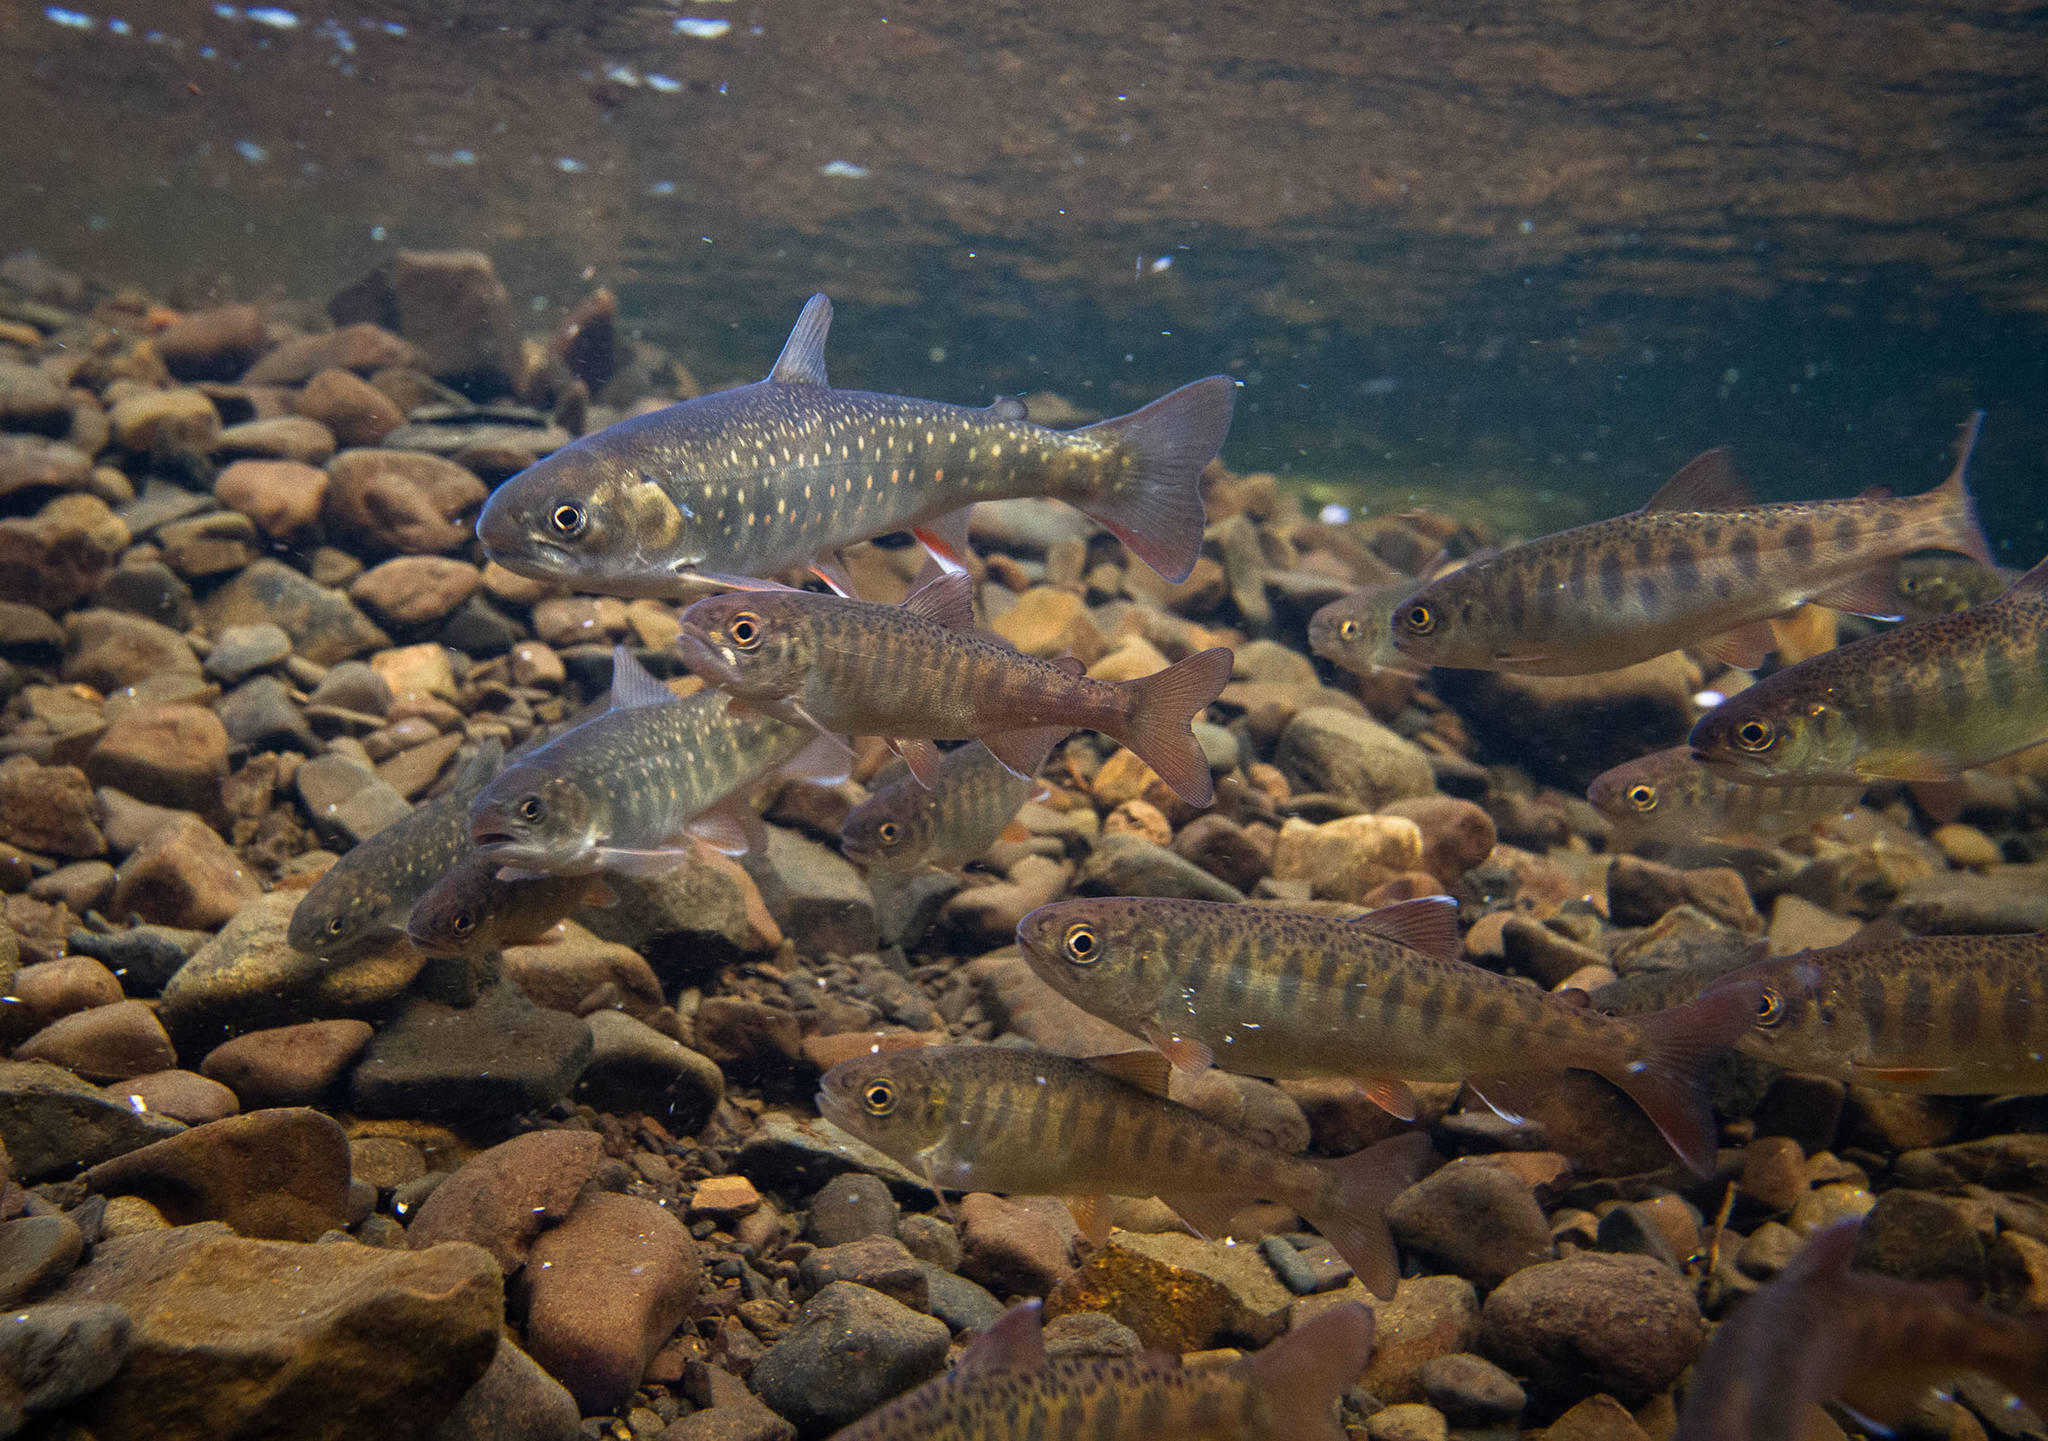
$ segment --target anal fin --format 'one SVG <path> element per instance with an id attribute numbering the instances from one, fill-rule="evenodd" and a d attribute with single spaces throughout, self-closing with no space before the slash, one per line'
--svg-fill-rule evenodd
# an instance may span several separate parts
<path id="1" fill-rule="evenodd" d="M 1095 1246 L 1100 1247 L 1107 1241 L 1111 1228 L 1107 1213 L 1106 1198 L 1100 1194 L 1065 1197 L 1068 1208 L 1082 1236 Z"/>
<path id="2" fill-rule="evenodd" d="M 1021 778 L 1030 779 L 1043 766 L 1052 749 L 1071 732 L 1065 725 L 1002 732 L 982 737 L 983 744 L 1005 767 Z"/>
<path id="3" fill-rule="evenodd" d="M 1177 1193 L 1158 1197 L 1203 1238 L 1214 1239 L 1232 1234 L 1232 1219 L 1246 1199 L 1203 1194 Z"/>
<path id="4" fill-rule="evenodd" d="M 1478 1099 L 1502 1119 L 1513 1124 L 1526 1124 L 1535 1112 L 1535 1106 L 1542 1089 L 1541 1082 L 1527 1076 L 1498 1076 L 1481 1080 L 1468 1078 L 1467 1085 Z"/>
<path id="5" fill-rule="evenodd" d="M 941 758 L 935 743 L 928 738 L 910 737 L 896 737 L 889 740 L 888 744 L 904 761 L 917 783 L 926 789 L 930 789 L 936 781 Z"/>
<path id="6" fill-rule="evenodd" d="M 1148 1023 L 1141 1029 L 1145 1040 L 1157 1048 L 1176 1068 L 1192 1073 L 1207 1071 L 1213 1064 L 1213 1054 L 1210 1047 L 1199 1039 L 1175 1035 L 1154 1023 Z"/>
<path id="7" fill-rule="evenodd" d="M 1898 565 L 1891 561 L 1838 582 L 1813 596 L 1814 602 L 1834 609 L 1885 621 L 1897 621 L 1903 618 L 1898 606 L 1900 592 Z"/>

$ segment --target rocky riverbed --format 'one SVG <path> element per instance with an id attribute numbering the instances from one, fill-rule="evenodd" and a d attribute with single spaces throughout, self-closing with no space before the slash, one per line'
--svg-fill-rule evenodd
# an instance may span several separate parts
<path id="1" fill-rule="evenodd" d="M 973 872 L 875 885 L 837 852 L 837 829 L 886 758 L 871 744 L 847 783 L 769 788 L 767 846 L 737 861 L 707 854 L 478 967 L 427 959 L 404 943 L 336 965 L 294 952 L 284 936 L 296 900 L 338 854 L 450 784 L 472 742 L 521 742 L 604 692 L 615 642 L 673 677 L 676 605 L 563 594 L 481 562 L 469 523 L 492 485 L 584 430 L 695 390 L 675 360 L 624 338 L 602 293 L 556 336 L 529 339 L 483 256 L 412 254 L 329 302 L 181 313 L 17 259 L 0 272 L 0 1044 L 0 1297 L 19 1314 L 0 1341 L 0 1433 L 58 1437 L 642 1437 L 702 1441 L 819 1437 L 944 1368 L 958 1341 L 1021 1297 L 1043 1297 L 1055 1355 L 1168 1350 L 1205 1365 L 1347 1299 L 1374 1306 L 1379 1340 L 1345 1415 L 1371 1441 L 1537 1432 L 1560 1441 L 1663 1436 L 1711 1326 L 1829 1220 L 1868 1212 L 1859 1264 L 1910 1279 L 1951 1278 L 2008 1310 L 2048 1307 L 2048 1149 L 2038 1100 L 1918 1098 L 1723 1062 L 1717 1173 L 1693 1178 L 1618 1091 L 1577 1072 L 1515 1128 L 1449 1086 L 1417 1087 L 1441 1165 L 1391 1209 L 1405 1274 L 1392 1300 L 1374 1300 L 1323 1241 L 1269 1207 L 1256 1244 L 1194 1239 L 1157 1202 L 1119 1202 L 1111 1241 L 1091 1248 L 1058 1202 L 975 1194 L 941 1209 L 918 1176 L 821 1123 L 810 1101 L 823 1068 L 877 1046 L 1010 1041 L 1081 1056 L 1136 1044 L 1038 982 L 1011 942 L 1024 912 L 1067 894 L 1141 894 L 1355 909 L 1441 891 L 1459 899 L 1467 959 L 1630 1009 L 1632 977 L 1839 941 L 1884 915 L 1920 932 L 2048 930 L 2048 762 L 2023 755 L 1980 777 L 1961 822 L 1935 828 L 1883 788 L 1838 833 L 1711 862 L 1616 855 L 1582 788 L 1596 771 L 1682 737 L 1707 676 L 1679 656 L 1568 682 L 1466 674 L 1344 676 L 1306 653 L 1306 618 L 1331 598 L 1494 539 L 1484 521 L 1421 513 L 1331 527 L 1269 477 L 1210 471 L 1207 551 L 1187 584 L 1169 586 L 1059 505 L 983 506 L 975 525 L 986 624 L 1025 650 L 1130 679 L 1214 643 L 1236 648 L 1236 678 L 1196 730 L 1219 782 L 1216 807 L 1192 812 L 1130 753 L 1084 733 L 1054 752 L 1045 796 Z M 1402 1129 L 1345 1082 L 1266 1083 L 1207 1072 L 1174 1095 L 1277 1146 L 1345 1154 Z M 1914 1418 L 1916 1438 L 2034 1435 L 2042 1421 L 1970 1386 Z M 849 557 L 863 588 L 900 593 L 918 553 L 881 544 Z"/>

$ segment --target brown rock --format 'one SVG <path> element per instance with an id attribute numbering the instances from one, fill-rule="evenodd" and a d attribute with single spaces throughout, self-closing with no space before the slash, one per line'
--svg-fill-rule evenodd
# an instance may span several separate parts
<path id="1" fill-rule="evenodd" d="M 170 568 L 186 580 L 197 580 L 238 570 L 261 552 L 257 530 L 250 518 L 232 510 L 207 512 L 160 526 L 153 536 Z"/>
<path id="2" fill-rule="evenodd" d="M 1284 822 L 1272 853 L 1273 879 L 1306 881 L 1314 898 L 1358 903 L 1379 885 L 1419 865 L 1423 850 L 1421 833 L 1414 821 L 1394 815 L 1351 815 L 1316 826 L 1291 816 Z"/>
<path id="3" fill-rule="evenodd" d="M 35 517 L 0 518 L 0 600 L 36 604 L 55 615 L 71 608 L 95 589 L 127 542 L 124 533 L 117 537 L 77 509 L 47 507 Z M 94 500 L 85 495 L 75 499 Z"/>
<path id="4" fill-rule="evenodd" d="M 1400 1194 L 1388 1208 L 1388 1221 L 1403 1248 L 1421 1254 L 1431 1270 L 1447 1270 L 1471 1281 L 1482 1290 L 1494 1288 L 1521 1269 L 1550 1259 L 1553 1253 L 1548 1224 L 1530 1186 L 1509 1173 L 1474 1157 L 1456 1159 Z"/>
<path id="5" fill-rule="evenodd" d="M 414 346 L 378 326 L 366 322 L 347 325 L 328 333 L 298 337 L 284 342 L 260 359 L 242 378 L 246 385 L 289 385 L 302 383 L 325 369 L 338 368 L 366 375 L 386 367 L 418 367 L 421 355 Z"/>
<path id="6" fill-rule="evenodd" d="M 1109 645 L 1087 610 L 1083 597 L 1073 592 L 1040 585 L 1020 595 L 1014 605 L 991 620 L 990 628 L 1024 653 L 1050 659 L 1073 653 L 1084 662 L 1093 662 L 1107 653 Z"/>
<path id="7" fill-rule="evenodd" d="M 438 556 L 415 555 L 395 558 L 367 570 L 350 585 L 349 596 L 379 622 L 392 627 L 416 626 L 444 618 L 477 591 L 481 578 L 477 568 L 461 560 Z"/>
<path id="8" fill-rule="evenodd" d="M 637 951 L 615 942 L 603 941 L 571 922 L 558 927 L 530 944 L 507 946 L 502 953 L 506 978 L 521 988 L 534 1003 L 550 1009 L 579 1013 L 584 1000 L 607 983 L 617 988 L 624 1011 L 643 1020 L 663 1004 L 662 988 L 650 965 Z"/>
<path id="9" fill-rule="evenodd" d="M 457 519 L 480 504 L 488 493 L 483 482 L 470 472 L 442 458 L 417 452 L 362 449 L 341 452 L 327 466 L 330 483 L 325 512 L 329 521 L 380 549 L 410 554 L 432 554 L 455 549 L 470 536 L 469 524 Z"/>
<path id="10" fill-rule="evenodd" d="M 172 375 L 185 380 L 229 380 L 241 374 L 270 344 L 260 311 L 253 305 L 239 304 L 194 312 L 180 317 L 154 336 L 157 351 Z"/>
<path id="11" fill-rule="evenodd" d="M 196 815 L 181 813 L 178 819 L 153 832 L 118 868 L 112 905 L 117 914 L 139 913 L 146 920 L 190 929 L 215 930 L 227 922 L 242 905 L 262 894 L 260 885 L 221 838 Z"/>
<path id="12" fill-rule="evenodd" d="M 1255 1249 L 1173 1233 L 1151 1235 L 1116 1232 L 1071 1275 L 1060 1281 L 1045 1299 L 1048 1316 L 1078 1311 L 1103 1312 L 1132 1328 L 1148 1346 L 1178 1354 L 1232 1344 L 1251 1348 L 1265 1345 L 1285 1331 L 1293 1298 Z"/>
<path id="13" fill-rule="evenodd" d="M 105 693 L 168 674 L 200 676 L 201 666 L 189 643 L 178 632 L 142 617 L 112 610 L 88 609 L 65 616 L 66 656 L 60 673 L 65 681 L 87 684 Z"/>
<path id="14" fill-rule="evenodd" d="M 103 1082 L 166 1069 L 176 1064 L 176 1056 L 169 1038 L 150 1007 L 145 1002 L 125 1000 L 72 1013 L 50 1023 L 14 1050 L 16 1060 L 41 1060 L 61 1065 L 88 1079 Z"/>
<path id="15" fill-rule="evenodd" d="M 522 1266 L 543 1227 L 566 1219 L 603 1161 L 602 1140 L 593 1131 L 535 1131 L 499 1144 L 469 1159 L 433 1192 L 419 1210 L 408 1230 L 408 1241 L 416 1250 L 447 1241 L 463 1240 L 485 1247 L 508 1275 Z"/>
<path id="16" fill-rule="evenodd" d="M 122 988 L 114 974 L 98 961 L 84 956 L 68 956 L 24 967 L 16 973 L 7 991 L 30 1027 L 43 1027 L 65 1016 L 91 1008 L 112 1005 L 124 999 Z"/>
<path id="17" fill-rule="evenodd" d="M 326 472 L 314 466 L 290 460 L 237 460 L 223 469 L 215 480 L 214 495 L 222 505 L 246 517 L 271 538 L 287 538 L 309 527 L 319 518 L 329 484 Z"/>
<path id="18" fill-rule="evenodd" d="M 1001 1197 L 980 1192 L 967 1194 L 956 1209 L 963 1253 L 958 1273 L 1000 1295 L 1046 1295 L 1073 1267 L 1069 1242 L 1046 1220 L 1025 1207 Z"/>
<path id="19" fill-rule="evenodd" d="M 243 1237 L 311 1241 L 327 1230 L 345 1226 L 349 1219 L 349 1155 L 346 1135 L 335 1121 L 312 1109 L 283 1107 L 211 1122 L 96 1165 L 84 1175 L 88 1191 L 98 1194 L 139 1196 L 157 1207 L 174 1226 L 218 1219 Z"/>
<path id="20" fill-rule="evenodd" d="M 328 428 L 316 420 L 300 415 L 268 417 L 228 427 L 221 434 L 214 448 L 216 455 L 234 458 L 265 458 L 289 460 L 309 464 L 321 464 L 336 452 L 336 438 Z"/>
<path id="21" fill-rule="evenodd" d="M 1704 1345 L 1705 1329 L 1691 1282 L 1646 1256 L 1585 1253 L 1528 1268 L 1510 1277 L 1488 1297 L 1482 1312 L 1484 1354 L 1526 1381 L 1531 1393 L 1554 1401 L 1571 1401 L 1604 1390 L 1627 1404 L 1639 1405 L 1669 1388 Z"/>
<path id="22" fill-rule="evenodd" d="M 533 1243 L 531 1264 L 524 1273 L 527 1343 L 534 1360 L 566 1386 L 586 1414 L 613 1411 L 631 1395 L 659 1347 L 688 1313 L 701 1285 L 702 1271 L 694 1240 L 673 1213 L 640 1197 L 599 1193 L 579 1203 L 566 1221 Z"/>
<path id="23" fill-rule="evenodd" d="M 1404 817 L 1415 822 L 1421 831 L 1423 841 L 1420 868 L 1450 885 L 1491 854 L 1498 839 L 1493 821 L 1486 811 L 1470 801 L 1439 795 L 1400 799 L 1382 808 L 1381 815 Z"/>
<path id="24" fill-rule="evenodd" d="M 398 406 L 382 392 L 346 369 L 330 368 L 313 375 L 293 402 L 297 411 L 324 424 L 344 447 L 373 447 L 405 420 Z"/>
<path id="25" fill-rule="evenodd" d="M 121 1305 L 134 1320 L 129 1355 L 116 1379 L 77 1408 L 75 1418 L 101 1441 L 219 1441 L 223 1437 L 288 1436 L 297 1441 L 430 1441 L 439 1422 L 488 1369 L 502 1329 L 502 1283 L 488 1256 L 458 1245 L 420 1254 L 355 1245 L 304 1245 L 243 1239 L 211 1226 L 145 1231 L 104 1242 L 51 1300 Z"/>
<path id="26" fill-rule="evenodd" d="M 1103 821 L 1103 835 L 1130 834 L 1140 836 L 1156 845 L 1165 846 L 1172 840 L 1172 828 L 1164 814 L 1154 805 L 1142 799 L 1124 801 Z"/>
<path id="27" fill-rule="evenodd" d="M 23 756 L 0 766 L 0 839 L 30 851 L 72 857 L 89 857 L 103 854 L 108 846 L 99 826 L 99 808 L 86 773 L 74 766 L 41 766 Z"/>
<path id="28" fill-rule="evenodd" d="M 205 454 L 212 450 L 221 433 L 221 419 L 210 398 L 196 388 L 134 393 L 115 403 L 109 417 L 115 442 L 125 450 L 144 455 L 186 452 Z"/>
<path id="29" fill-rule="evenodd" d="M 1592 1396 L 1574 1406 L 1548 1427 L 1534 1433 L 1536 1441 L 1650 1441 L 1650 1437 L 1621 1403 L 1605 1393 Z"/>
<path id="30" fill-rule="evenodd" d="M 112 787 L 147 802 L 179 810 L 214 812 L 221 804 L 220 786 L 228 771 L 229 737 L 215 711 L 199 705 L 164 705 L 114 721 L 104 732 L 85 762 L 85 773 L 95 785 Z"/>
<path id="31" fill-rule="evenodd" d="M 78 490 L 86 487 L 93 473 L 91 457 L 80 447 L 38 436 L 6 434 L 0 436 L 0 495 L 12 495 L 20 491 L 45 489 Z"/>
<path id="32" fill-rule="evenodd" d="M 232 1088 L 244 1109 L 313 1105 L 338 1084 L 345 1070 L 370 1042 L 373 1028 L 361 1020 L 339 1018 L 247 1033 L 217 1047 L 201 1062 L 201 1074 Z"/>
<path id="33" fill-rule="evenodd" d="M 233 1092 L 217 1082 L 190 1071 L 173 1069 L 157 1071 L 112 1083 L 103 1088 L 106 1093 L 133 1110 L 169 1117 L 193 1127 L 239 1114 L 240 1107 Z"/>
<path id="34" fill-rule="evenodd" d="M 1174 851 L 1240 891 L 1249 892 L 1270 870 L 1272 846 L 1261 844 L 1251 831 L 1226 817 L 1212 812 L 1196 817 L 1173 838 L 1172 847 Z"/>
<path id="35" fill-rule="evenodd" d="M 524 370 L 518 321 L 509 294 L 496 276 L 490 257 L 480 251 L 400 251 L 391 267 L 390 282 L 403 336 L 422 351 L 424 369 L 435 376 L 451 379 L 473 392 L 502 393 L 510 391 Z"/>

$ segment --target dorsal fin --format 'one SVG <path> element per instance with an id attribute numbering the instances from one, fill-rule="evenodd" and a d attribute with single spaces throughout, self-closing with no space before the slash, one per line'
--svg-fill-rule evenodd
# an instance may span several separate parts
<path id="1" fill-rule="evenodd" d="M 1353 924 L 1374 934 L 1439 960 L 1457 960 L 1460 947 L 1456 901 L 1449 896 L 1438 895 L 1415 898 L 1380 908 L 1356 919 Z"/>
<path id="2" fill-rule="evenodd" d="M 1154 1049 L 1138 1049 L 1095 1056 L 1087 1059 L 1087 1064 L 1101 1072 L 1158 1097 L 1168 1097 L 1171 1066 L 1166 1057 Z"/>
<path id="3" fill-rule="evenodd" d="M 979 1377 L 1010 1373 L 1025 1374 L 1043 1370 L 1047 1363 L 1041 1332 L 1041 1302 L 1034 1299 L 1010 1308 L 978 1334 L 968 1345 L 952 1373 L 955 1378 Z"/>
<path id="4" fill-rule="evenodd" d="M 1071 676 L 1080 677 L 1086 675 L 1086 664 L 1077 656 L 1069 654 L 1055 658 L 1049 663 Z"/>
<path id="5" fill-rule="evenodd" d="M 1680 469 L 1641 507 L 1641 512 L 1666 511 L 1706 511 L 1738 509 L 1754 504 L 1754 497 L 1734 469 L 1730 448 L 1723 446 L 1706 451 Z"/>
<path id="6" fill-rule="evenodd" d="M 1874 484 L 1859 492 L 1855 498 L 1859 500 L 1874 501 L 1888 500 L 1894 498 L 1894 493 L 1890 487 L 1879 484 Z"/>
<path id="7" fill-rule="evenodd" d="M 1028 412 L 1026 404 L 1023 399 L 1010 395 L 997 395 L 987 409 L 992 417 L 1000 421 L 1017 422 L 1026 420 Z"/>
<path id="8" fill-rule="evenodd" d="M 773 383 L 827 385 L 824 347 L 832 316 L 832 304 L 822 291 L 809 298 L 766 380 Z"/>
<path id="9" fill-rule="evenodd" d="M 2007 589 L 1999 599 L 2004 601 L 2033 603 L 2048 599 L 2048 560 L 2044 560 L 2026 572 Z"/>
<path id="10" fill-rule="evenodd" d="M 970 630 L 974 628 L 972 578 L 963 571 L 942 572 L 906 596 L 903 607 L 909 613 L 953 629 Z"/>
<path id="11" fill-rule="evenodd" d="M 677 699 L 676 695 L 640 663 L 627 646 L 621 644 L 614 647 L 613 668 L 610 703 L 612 710 L 668 703 Z"/>

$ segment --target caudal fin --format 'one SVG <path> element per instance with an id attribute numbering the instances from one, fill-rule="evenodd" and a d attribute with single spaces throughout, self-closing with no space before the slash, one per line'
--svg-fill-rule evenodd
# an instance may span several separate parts
<path id="1" fill-rule="evenodd" d="M 1737 977 L 1717 984 L 1694 1001 L 1634 1020 L 1641 1044 L 1638 1053 L 1599 1073 L 1632 1097 L 1688 1166 L 1702 1177 L 1712 1175 L 1716 1155 L 1717 1135 L 1710 1103 L 1712 1069 L 1721 1055 L 1733 1047 L 1754 1025 L 1764 988 L 1762 979 Z"/>
<path id="2" fill-rule="evenodd" d="M 1123 446 L 1130 462 L 1102 494 L 1072 498 L 1075 505 L 1117 535 L 1137 557 L 1175 584 L 1186 580 L 1199 556 L 1206 516 L 1198 478 L 1220 449 L 1232 419 L 1237 382 L 1226 376 L 1212 376 L 1184 386 L 1130 414 L 1098 422 L 1075 433 L 1111 433 Z"/>
<path id="3" fill-rule="evenodd" d="M 1273 1426 L 1269 1434 L 1297 1441 L 1343 1441 L 1346 1432 L 1337 1424 L 1334 1404 L 1362 1373 L 1371 1354 L 1375 1329 L 1373 1312 L 1363 1305 L 1345 1302 L 1286 1333 L 1259 1352 L 1237 1363 L 1234 1369 L 1265 1398 Z"/>
<path id="4" fill-rule="evenodd" d="M 1939 486 L 1927 493 L 1928 497 L 1943 503 L 1945 538 L 1941 543 L 1942 548 L 1957 551 L 1986 566 L 1994 566 L 1996 562 L 1981 527 L 1973 498 L 1966 484 L 1965 474 L 1984 416 L 1980 409 L 1965 424 L 1958 459 L 1949 477 Z"/>
<path id="5" fill-rule="evenodd" d="M 1138 702 L 1127 733 L 1116 737 L 1131 748 L 1181 799 L 1198 808 L 1212 804 L 1214 787 L 1208 761 L 1191 730 L 1192 720 L 1203 708 L 1215 700 L 1230 679 L 1234 660 L 1229 648 L 1217 647 L 1194 654 L 1156 674 L 1124 683 L 1138 692 Z"/>
<path id="6" fill-rule="evenodd" d="M 1420 1179 L 1433 1155 L 1428 1136 L 1420 1131 L 1399 1135 L 1346 1157 L 1327 1162 L 1318 1168 L 1326 1181 L 1321 1197 L 1295 1200 L 1302 1214 L 1332 1245 L 1371 1292 L 1382 1299 L 1393 1297 L 1399 1278 L 1398 1254 L 1384 1212 L 1396 1196 Z"/>

